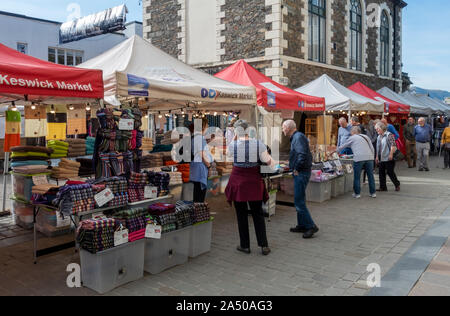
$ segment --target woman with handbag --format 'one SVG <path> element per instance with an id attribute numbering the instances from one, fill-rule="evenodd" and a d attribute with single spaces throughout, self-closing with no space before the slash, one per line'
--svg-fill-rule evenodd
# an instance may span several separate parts
<path id="1" fill-rule="evenodd" d="M 444 155 L 444 169 L 450 168 L 450 124 L 449 122 L 449 126 L 445 128 L 445 129 L 442 135 L 441 140 L 442 147 L 442 151 Z"/>
<path id="2" fill-rule="evenodd" d="M 268 255 L 271 251 L 268 245 L 263 208 L 263 201 L 266 202 L 269 198 L 260 171 L 261 164 L 265 163 L 272 166 L 275 163 L 268 153 L 267 148 L 263 143 L 255 139 L 250 139 L 248 132 L 249 124 L 244 120 L 238 120 L 234 126 L 236 135 L 233 141 L 229 144 L 227 155 L 233 163 L 233 169 L 225 193 L 227 200 L 231 205 L 233 202 L 236 210 L 240 240 L 240 244 L 237 248 L 238 251 L 248 254 L 250 253 L 250 243 L 248 219 L 248 206 L 252 215 L 257 238 L 258 246 L 262 248 L 262 255 Z"/>
<path id="3" fill-rule="evenodd" d="M 376 163 L 379 164 L 379 176 L 380 188 L 376 191 L 382 191 L 380 192 L 388 191 L 386 181 L 386 173 L 388 174 L 395 187 L 396 192 L 400 191 L 400 183 L 394 171 L 395 167 L 395 163 L 394 154 L 398 151 L 395 140 L 395 136 L 391 133 L 387 131 L 387 127 L 384 123 L 380 122 L 376 126 L 377 134 L 379 134 L 377 142 L 377 152 Z"/>

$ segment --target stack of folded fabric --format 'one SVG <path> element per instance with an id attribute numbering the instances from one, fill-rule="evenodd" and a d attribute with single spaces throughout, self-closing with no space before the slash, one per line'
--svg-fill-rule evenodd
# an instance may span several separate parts
<path id="1" fill-rule="evenodd" d="M 161 153 L 156 153 L 154 154 L 150 154 L 142 157 L 141 160 L 141 169 L 145 169 L 149 168 L 160 167 L 164 165 L 163 156 Z"/>
<path id="2" fill-rule="evenodd" d="M 147 171 L 148 179 L 148 183 L 158 188 L 158 197 L 165 196 L 170 194 L 169 183 L 170 185 L 170 176 L 168 173 L 164 172 L 153 172 L 149 171 L 148 173 Z"/>
<path id="3" fill-rule="evenodd" d="M 197 223 L 206 221 L 210 220 L 210 209 L 208 204 L 206 203 L 194 203 L 194 210 L 195 222 L 193 223 Z"/>
<path id="4" fill-rule="evenodd" d="M 88 177 L 94 175 L 95 173 L 93 166 L 93 159 L 85 158 L 77 158 L 76 160 L 79 164 L 80 162 L 79 176 L 82 177 Z"/>
<path id="5" fill-rule="evenodd" d="M 172 141 L 172 131 L 167 131 L 169 132 L 164 133 L 162 138 L 161 141 L 161 145 L 171 145 L 179 141 L 177 140 Z"/>
<path id="6" fill-rule="evenodd" d="M 110 177 L 112 178 L 105 179 L 105 181 L 104 182 L 107 188 L 111 189 L 114 195 L 114 199 L 108 203 L 108 207 L 114 207 L 114 206 L 118 207 L 123 206 L 128 204 L 128 186 L 127 179 L 124 177 Z"/>
<path id="7" fill-rule="evenodd" d="M 175 215 L 177 219 L 177 229 L 179 229 L 193 225 L 195 220 L 195 216 L 194 207 L 193 203 L 189 203 L 181 201 L 178 201 L 176 205 L 176 210 Z"/>
<path id="8" fill-rule="evenodd" d="M 152 153 L 169 152 L 171 152 L 173 148 L 173 145 L 155 145 L 153 150 Z"/>
<path id="9" fill-rule="evenodd" d="M 144 174 L 132 172 L 130 178 L 128 182 L 128 194 L 129 202 L 132 203 L 144 200 L 144 194 L 146 183 L 147 185 L 148 178 L 146 174 Z"/>
<path id="10" fill-rule="evenodd" d="M 65 215 L 70 215 L 92 210 L 95 208 L 94 192 L 91 184 L 86 183 L 78 181 L 68 181 L 64 186 L 60 188 L 56 197 L 51 204 L 58 207 L 61 212 Z"/>
<path id="11" fill-rule="evenodd" d="M 86 155 L 92 155 L 94 153 L 95 139 L 94 137 L 87 137 L 85 141 L 86 147 Z"/>
<path id="12" fill-rule="evenodd" d="M 171 204 L 157 203 L 149 206 L 148 213 L 156 220 L 158 224 L 162 226 L 162 233 L 167 233 L 173 231 L 177 229 L 177 218 L 175 214 L 176 210 L 175 205 Z"/>
<path id="13" fill-rule="evenodd" d="M 87 220 L 80 222 L 77 233 L 77 241 L 82 249 L 84 249 L 94 254 L 101 251 L 115 247 L 114 246 L 114 235 L 116 228 L 118 225 L 115 219 L 107 218 L 109 219 L 93 219 Z"/>
<path id="14" fill-rule="evenodd" d="M 52 170 L 51 177 L 55 179 L 71 179 L 78 178 L 79 176 L 79 169 L 81 165 L 79 162 L 74 161 L 64 158 L 62 158 L 60 163 L 59 163 L 58 167 L 54 167 Z"/>
<path id="15" fill-rule="evenodd" d="M 172 186 L 177 185 L 181 185 L 183 184 L 182 173 L 180 172 L 168 172 L 170 179 L 170 181 L 169 185 Z"/>
<path id="16" fill-rule="evenodd" d="M 48 143 L 47 147 L 53 149 L 53 153 L 51 154 L 51 158 L 54 159 L 60 158 L 67 157 L 69 144 L 66 142 L 55 140 L 49 140 Z"/>
<path id="17" fill-rule="evenodd" d="M 183 183 L 188 183 L 190 180 L 190 164 L 181 164 L 177 166 L 178 170 L 178 171 L 182 173 L 182 177 Z"/>
<path id="18" fill-rule="evenodd" d="M 66 139 L 66 141 L 69 145 L 68 152 L 68 157 L 76 157 L 85 156 L 86 154 L 86 141 L 83 139 Z"/>
<path id="19" fill-rule="evenodd" d="M 38 185 L 34 185 L 32 188 L 32 195 L 31 202 L 34 204 L 39 204 L 52 205 L 52 202 L 56 197 L 59 190 L 59 187 L 55 185 L 49 184 L 42 184 Z"/>
<path id="20" fill-rule="evenodd" d="M 147 216 L 148 214 L 146 209 L 139 208 L 135 209 L 119 211 L 114 213 L 113 217 L 125 227 L 128 229 L 129 235 L 129 242 L 136 241 L 145 238 L 145 233 L 147 222 Z"/>
<path id="21" fill-rule="evenodd" d="M 149 152 L 153 151 L 154 148 L 153 141 L 151 138 L 143 138 L 142 141 L 142 145 L 141 149 L 142 149 L 144 155 L 148 154 Z"/>
<path id="22" fill-rule="evenodd" d="M 216 168 L 220 176 L 225 175 L 231 174 L 233 167 L 233 163 L 231 162 L 216 162 Z"/>
<path id="23" fill-rule="evenodd" d="M 25 174 L 35 174 L 49 172 L 48 168 L 49 166 L 49 161 L 52 151 L 53 150 L 45 147 L 33 146 L 20 146 L 16 147 L 11 147 L 11 166 L 14 172 Z"/>

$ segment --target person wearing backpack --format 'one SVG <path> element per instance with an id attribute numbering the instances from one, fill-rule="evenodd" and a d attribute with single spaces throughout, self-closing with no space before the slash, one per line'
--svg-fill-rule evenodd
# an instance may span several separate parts
<path id="1" fill-rule="evenodd" d="M 386 181 L 386 173 L 388 174 L 395 187 L 396 192 L 400 191 L 400 182 L 397 177 L 395 171 L 395 165 L 394 154 L 397 150 L 397 148 L 395 140 L 395 136 L 391 133 L 387 131 L 387 127 L 384 123 L 380 122 L 376 125 L 377 134 L 379 134 L 377 142 L 377 153 L 376 162 L 379 166 L 379 174 L 380 188 L 377 190 L 383 192 L 388 191 Z"/>
<path id="2" fill-rule="evenodd" d="M 351 148 L 354 155 L 353 167 L 354 171 L 354 186 L 353 184 L 354 192 L 353 196 L 356 200 L 361 198 L 361 173 L 364 168 L 368 176 L 370 195 L 372 198 L 376 198 L 376 185 L 373 171 L 374 169 L 374 163 L 373 159 L 375 151 L 373 146 L 369 137 L 361 134 L 361 128 L 358 126 L 353 126 L 351 130 L 351 137 L 337 149 L 339 151 L 345 148 Z"/>

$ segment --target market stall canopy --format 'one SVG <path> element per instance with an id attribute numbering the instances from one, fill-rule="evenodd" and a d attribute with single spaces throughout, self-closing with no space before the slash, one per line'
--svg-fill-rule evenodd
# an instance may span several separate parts
<path id="1" fill-rule="evenodd" d="M 398 102 L 400 103 L 407 104 L 410 106 L 410 113 L 415 114 L 428 115 L 432 113 L 432 110 L 426 107 L 422 104 L 417 102 L 413 102 L 413 100 L 409 100 L 403 96 L 397 93 L 386 87 L 384 87 L 377 91 L 377 92 L 385 97 Z"/>
<path id="2" fill-rule="evenodd" d="M 43 101 L 62 102 L 68 99 L 78 98 L 77 102 L 80 102 L 79 98 L 94 99 L 103 98 L 103 87 L 102 72 L 99 70 L 86 69 L 61 65 L 41 60 L 24 54 L 0 44 L 0 103 L 13 100 Z"/>
<path id="3" fill-rule="evenodd" d="M 256 93 L 254 88 L 242 86 L 213 77 L 200 70 L 191 67 L 165 53 L 140 37 L 134 36 L 100 55 L 78 66 L 80 67 L 98 69 L 102 69 L 105 89 L 105 101 L 114 105 L 120 105 L 120 98 L 147 97 L 150 103 L 161 109 L 179 108 L 189 102 L 196 102 L 201 108 L 205 103 L 216 106 L 220 104 L 243 105 L 254 105 L 256 101 Z"/>
<path id="4" fill-rule="evenodd" d="M 303 94 L 288 88 L 274 81 L 251 66 L 243 60 L 241 60 L 215 75 L 215 77 L 242 85 L 255 87 L 257 94 L 257 104 L 271 111 L 283 110 L 304 111 L 318 111 L 323 112 L 325 109 L 325 100 L 320 97 L 316 97 Z"/>
<path id="5" fill-rule="evenodd" d="M 348 89 L 337 82 L 327 75 L 325 74 L 320 77 L 300 88 L 296 89 L 298 92 L 325 98 L 326 106 L 326 110 L 335 111 L 362 111 L 380 113 L 384 113 L 384 103 L 373 100 L 365 97 Z"/>
<path id="6" fill-rule="evenodd" d="M 385 105 L 385 113 L 400 114 L 410 114 L 410 106 L 405 104 L 400 103 L 386 97 L 376 92 L 360 82 L 358 82 L 347 88 L 361 95 L 379 102 L 383 102 Z"/>
<path id="7" fill-rule="evenodd" d="M 431 111 L 430 114 L 441 114 L 445 112 L 445 111 L 430 98 L 426 96 L 422 95 L 422 96 L 417 95 L 409 91 L 406 91 L 402 93 L 403 97 L 409 100 L 417 102 L 421 104 L 425 107 L 429 109 Z"/>

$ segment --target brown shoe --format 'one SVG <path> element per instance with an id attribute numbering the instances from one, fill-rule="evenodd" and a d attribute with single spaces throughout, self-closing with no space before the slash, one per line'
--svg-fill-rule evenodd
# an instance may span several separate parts
<path id="1" fill-rule="evenodd" d="M 400 191 L 400 186 L 396 187 L 395 191 L 398 192 Z"/>

